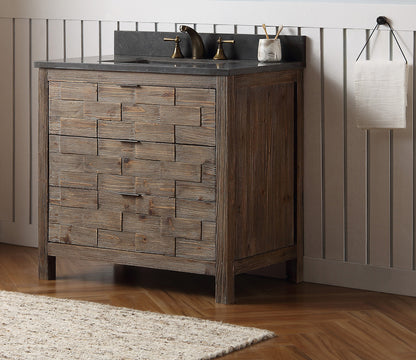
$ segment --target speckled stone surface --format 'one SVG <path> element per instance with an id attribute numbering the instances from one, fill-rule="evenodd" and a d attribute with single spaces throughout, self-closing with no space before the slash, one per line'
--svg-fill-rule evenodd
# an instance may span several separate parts
<path id="1" fill-rule="evenodd" d="M 181 33 L 155 32 L 131 31 L 115 31 L 114 36 L 114 55 L 133 55 L 170 57 L 174 47 L 174 43 L 162 40 L 165 38 L 173 38 L 178 35 L 180 39 L 180 46 L 184 57 L 191 58 L 191 44 L 190 37 L 186 34 Z M 224 40 L 234 40 L 234 44 L 223 44 L 224 53 L 228 59 L 237 60 L 257 60 L 258 44 L 260 39 L 266 39 L 265 35 L 251 34 L 231 34 L 217 33 L 213 34 L 199 33 L 203 41 L 205 50 L 205 58 L 212 59 L 216 52 L 218 44 L 217 41 L 220 36 Z M 279 39 L 282 45 L 283 53 L 282 62 L 301 62 L 305 63 L 305 54 L 306 36 L 280 35 Z"/>
<path id="2" fill-rule="evenodd" d="M 130 31 L 115 31 L 115 40 L 114 55 L 101 57 L 94 57 L 41 61 L 35 62 L 35 66 L 41 68 L 112 71 L 169 74 L 225 76 L 255 73 L 278 71 L 305 67 L 305 50 L 306 38 L 302 36 L 281 36 L 283 57 L 281 62 L 273 63 L 261 63 L 257 61 L 257 54 L 258 40 L 265 36 L 257 35 L 213 34 L 201 34 L 205 48 L 206 59 L 193 60 L 189 58 L 190 41 L 188 35 L 180 33 L 182 50 L 186 58 L 180 59 L 173 59 L 169 57 L 173 49 L 173 43 L 163 41 L 163 37 L 174 37 L 177 33 L 142 32 Z M 222 60 L 216 61 L 211 59 L 216 50 L 216 39 L 220 36 L 224 39 L 235 39 L 235 44 L 224 44 L 224 51 L 230 60 Z"/>
<path id="3" fill-rule="evenodd" d="M 116 59 L 112 56 L 99 58 L 97 57 L 89 57 L 81 59 L 77 58 L 75 59 L 40 61 L 35 62 L 35 66 L 39 68 L 46 68 L 84 70 L 117 71 L 130 72 L 155 73 L 193 75 L 204 75 L 225 76 L 276 71 L 280 71 L 285 70 L 304 67 L 301 62 L 260 63 L 256 60 L 233 60 L 217 61 L 206 59 L 201 60 L 183 59 L 158 58 L 128 57 L 121 56 Z"/>

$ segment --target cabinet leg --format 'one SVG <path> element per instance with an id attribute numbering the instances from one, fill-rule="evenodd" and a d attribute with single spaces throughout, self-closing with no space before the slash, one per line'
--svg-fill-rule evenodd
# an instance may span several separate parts
<path id="1" fill-rule="evenodd" d="M 286 262 L 286 270 L 288 277 L 289 280 L 295 283 L 299 283 L 303 281 L 303 264 L 302 259 L 293 259 L 295 260 L 290 260 Z"/>
<path id="2" fill-rule="evenodd" d="M 55 280 L 56 278 L 56 257 L 52 256 L 45 256 L 45 258 L 44 259 L 40 259 L 39 264 L 39 279 L 42 280 Z"/>
<path id="3" fill-rule="evenodd" d="M 216 276 L 215 281 L 215 299 L 216 303 L 225 304 L 233 304 L 235 301 L 235 279 L 233 274 L 228 276 Z"/>

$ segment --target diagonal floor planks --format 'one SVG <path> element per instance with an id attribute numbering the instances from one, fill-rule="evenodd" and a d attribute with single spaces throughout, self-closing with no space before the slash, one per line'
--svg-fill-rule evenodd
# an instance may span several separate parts
<path id="1" fill-rule="evenodd" d="M 282 280 L 271 279 L 250 275 L 244 275 L 237 278 L 236 285 L 237 305 L 222 305 L 214 303 L 214 281 L 212 277 L 91 262 L 57 258 L 57 281 L 38 281 L 37 276 L 37 249 L 0 244 L 0 289 L 67 298 L 79 299 L 150 311 L 191 316 L 268 329 L 278 333 L 278 337 L 228 355 L 223 359 L 308 360 L 312 359 L 325 360 L 405 360 L 416 359 L 416 298 L 305 283 L 294 285 Z"/>

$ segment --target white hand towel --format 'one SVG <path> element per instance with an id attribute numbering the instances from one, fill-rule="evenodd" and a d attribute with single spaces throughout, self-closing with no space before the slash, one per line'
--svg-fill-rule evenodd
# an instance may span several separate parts
<path id="1" fill-rule="evenodd" d="M 354 86 L 357 126 L 360 128 L 406 128 L 406 123 L 407 90 L 408 86 L 408 66 L 404 62 L 394 61 L 370 60 L 368 61 L 359 61 L 355 63 Z"/>

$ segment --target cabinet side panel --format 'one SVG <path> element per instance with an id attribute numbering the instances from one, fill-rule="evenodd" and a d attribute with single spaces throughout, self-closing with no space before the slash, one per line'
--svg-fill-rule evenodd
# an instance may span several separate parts
<path id="1" fill-rule="evenodd" d="M 233 131 L 232 154 L 235 158 L 233 204 L 235 213 L 236 259 L 263 253 L 294 244 L 294 173 L 294 147 L 295 87 L 294 82 L 265 81 L 261 84 L 257 82 L 252 85 L 236 86 L 236 111 Z"/>

